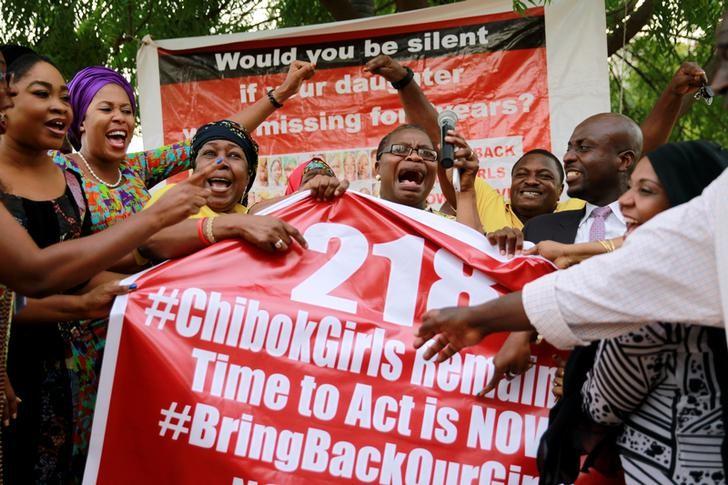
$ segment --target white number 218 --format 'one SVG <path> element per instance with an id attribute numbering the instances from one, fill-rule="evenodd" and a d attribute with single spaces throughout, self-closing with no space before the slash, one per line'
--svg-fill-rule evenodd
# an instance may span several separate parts
<path id="1" fill-rule="evenodd" d="M 317 223 L 308 228 L 304 235 L 311 250 L 326 254 L 331 239 L 338 239 L 340 243 L 339 249 L 328 261 L 291 291 L 291 300 L 353 314 L 357 314 L 357 301 L 329 294 L 350 278 L 365 262 L 369 254 L 369 241 L 358 229 L 347 225 L 335 223 Z M 412 327 L 417 301 L 425 242 L 422 237 L 406 235 L 391 242 L 374 244 L 371 255 L 388 259 L 390 267 L 382 319 L 389 323 Z M 497 292 L 491 287 L 493 281 L 481 272 L 474 269 L 471 276 L 464 273 L 464 263 L 445 249 L 439 249 L 434 256 L 434 269 L 439 279 L 430 286 L 427 302 L 427 309 L 458 305 L 460 294 L 466 294 L 471 305 L 481 303 L 497 296 Z"/>

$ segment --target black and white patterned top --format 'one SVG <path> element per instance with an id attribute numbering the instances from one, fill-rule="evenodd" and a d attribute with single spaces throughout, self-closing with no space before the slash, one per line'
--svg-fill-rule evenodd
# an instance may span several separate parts
<path id="1" fill-rule="evenodd" d="M 726 479 L 722 462 L 721 447 L 725 433 L 722 411 L 720 379 L 724 379 L 725 363 L 716 366 L 716 361 L 727 359 L 725 334 L 721 330 L 695 326 L 656 323 L 625 335 L 600 342 L 594 365 L 582 389 L 585 410 L 595 422 L 607 425 L 624 425 L 617 441 L 627 483 L 653 484 L 674 483 L 725 483 Z"/>

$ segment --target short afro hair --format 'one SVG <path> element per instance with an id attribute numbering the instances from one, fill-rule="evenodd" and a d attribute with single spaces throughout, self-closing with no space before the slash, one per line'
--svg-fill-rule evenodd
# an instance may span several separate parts
<path id="1" fill-rule="evenodd" d="M 527 157 L 531 155 L 540 155 L 548 158 L 552 160 L 556 166 L 559 178 L 559 183 L 562 184 L 564 183 L 565 175 L 564 169 L 562 165 L 560 160 L 554 154 L 547 150 L 543 149 L 533 149 L 523 154 L 516 162 L 513 166 L 511 172 L 511 176 L 514 173 L 519 163 Z"/>

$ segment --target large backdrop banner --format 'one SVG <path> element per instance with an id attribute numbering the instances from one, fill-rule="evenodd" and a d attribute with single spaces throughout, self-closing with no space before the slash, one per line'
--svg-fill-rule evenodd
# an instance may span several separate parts
<path id="1" fill-rule="evenodd" d="M 374 178 L 375 149 L 380 139 L 405 119 L 395 90 L 383 78 L 364 75 L 362 68 L 368 59 L 386 53 L 414 70 L 419 84 L 438 110 L 451 109 L 459 115 L 459 126 L 479 156 L 482 170 L 479 175 L 508 197 L 511 166 L 523 152 L 536 148 L 551 149 L 560 157 L 575 125 L 589 115 L 609 110 L 604 3 L 600 0 L 555 0 L 546 7 L 530 9 L 525 16 L 512 12 L 512 0 L 474 0 L 451 5 L 369 19 L 271 31 L 170 40 L 145 39 L 137 58 L 144 140 L 146 149 L 190 138 L 200 124 L 225 117 L 248 106 L 282 82 L 289 65 L 295 58 L 316 63 L 318 73 L 290 100 L 254 132 L 262 154 L 250 202 L 283 194 L 288 175 L 296 165 L 316 154 L 325 158 L 339 176 L 352 181 L 352 189 L 375 195 L 378 188 Z M 437 188 L 428 201 L 437 207 L 443 200 Z"/>
<path id="2" fill-rule="evenodd" d="M 308 251 L 297 246 L 285 255 L 266 253 L 238 241 L 221 242 L 186 258 L 165 263 L 133 278 L 139 289 L 116 300 L 112 313 L 84 483 L 266 484 L 351 483 L 413 484 L 538 483 L 535 459 L 540 436 L 547 427 L 554 367 L 549 345 L 538 346 L 535 364 L 525 374 L 501 383 L 485 397 L 477 397 L 493 373 L 492 358 L 503 340 L 496 335 L 440 364 L 425 360 L 412 346 L 413 332 L 427 309 L 482 303 L 555 269 L 548 261 L 533 257 L 503 258 L 478 232 L 441 216 L 349 192 L 333 203 L 316 202 L 303 193 L 278 203 L 268 211 L 299 228 L 309 244 Z"/>

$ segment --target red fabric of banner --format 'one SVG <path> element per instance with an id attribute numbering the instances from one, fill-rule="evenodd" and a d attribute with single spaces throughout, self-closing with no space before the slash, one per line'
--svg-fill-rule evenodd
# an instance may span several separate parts
<path id="1" fill-rule="evenodd" d="M 183 259 L 164 263 L 136 279 L 139 289 L 116 303 L 110 334 L 86 477 L 86 483 L 323 483 L 346 482 L 400 483 L 537 483 L 535 456 L 540 436 L 546 427 L 554 365 L 549 347 L 538 350 L 536 364 L 522 376 L 504 382 L 484 399 L 475 397 L 493 373 L 491 359 L 503 339 L 497 335 L 439 365 L 425 361 L 412 347 L 413 332 L 426 309 L 485 301 L 553 270 L 544 259 L 519 257 L 507 261 L 491 248 L 483 236 L 450 220 L 422 211 L 349 193 L 331 204 L 297 196 L 283 203 L 274 214 L 299 228 L 311 246 L 307 251 L 297 246 L 285 255 L 266 253 L 236 241 L 223 242 Z"/>

